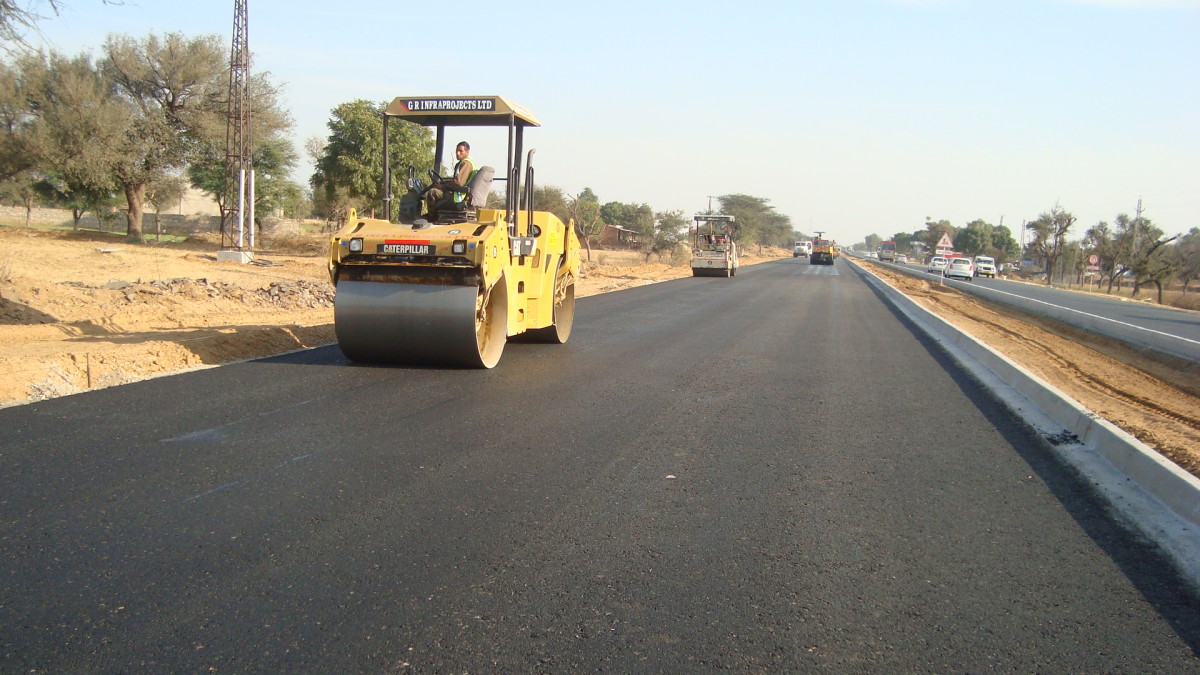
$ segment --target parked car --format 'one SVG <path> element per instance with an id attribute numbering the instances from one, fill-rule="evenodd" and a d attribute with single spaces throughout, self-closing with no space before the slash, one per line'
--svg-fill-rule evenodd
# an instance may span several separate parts
<path id="1" fill-rule="evenodd" d="M 956 277 L 961 278 L 966 281 L 972 280 L 976 274 L 974 265 L 970 259 L 965 257 L 958 257 L 949 259 L 944 272 L 944 276 L 952 278 Z"/>
<path id="2" fill-rule="evenodd" d="M 991 278 L 995 278 L 997 271 L 994 259 L 987 256 L 977 256 L 974 258 L 975 274 L 978 276 L 985 276 Z"/>
<path id="3" fill-rule="evenodd" d="M 934 256 L 927 265 L 926 273 L 941 274 L 945 271 L 947 263 L 947 259 L 940 256 Z"/>

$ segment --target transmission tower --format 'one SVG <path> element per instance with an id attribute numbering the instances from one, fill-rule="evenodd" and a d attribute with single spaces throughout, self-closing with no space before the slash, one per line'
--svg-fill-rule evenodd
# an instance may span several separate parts
<path id="1" fill-rule="evenodd" d="M 222 250 L 241 250 L 254 247 L 252 143 L 250 128 L 251 114 L 251 101 L 249 91 L 250 52 L 248 46 L 248 23 L 247 0 L 234 0 L 234 22 L 230 62 L 225 169 L 225 182 L 221 211 Z"/>

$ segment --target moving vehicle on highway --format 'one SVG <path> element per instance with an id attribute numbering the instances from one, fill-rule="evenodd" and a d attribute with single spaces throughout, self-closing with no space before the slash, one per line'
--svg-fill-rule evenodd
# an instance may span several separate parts
<path id="1" fill-rule="evenodd" d="M 907 264 L 908 260 L 907 256 L 903 254 L 898 254 L 896 258 L 895 262 L 899 264 Z"/>
<path id="2" fill-rule="evenodd" d="M 941 274 L 945 271 L 947 263 L 947 259 L 941 256 L 935 256 L 928 263 L 925 272 L 933 274 Z"/>
<path id="3" fill-rule="evenodd" d="M 818 238 L 813 240 L 813 247 L 810 256 L 810 264 L 818 264 L 833 265 L 836 254 L 836 246 L 833 241 L 826 239 Z"/>
<path id="4" fill-rule="evenodd" d="M 895 262 L 897 254 L 896 245 L 895 241 L 889 240 L 881 243 L 878 253 L 878 259 L 884 261 Z"/>
<path id="5" fill-rule="evenodd" d="M 988 256 L 976 256 L 974 260 L 975 272 L 977 276 L 995 278 L 997 272 L 995 262 L 993 258 Z"/>
<path id="6" fill-rule="evenodd" d="M 690 264 L 693 276 L 717 276 L 730 277 L 735 276 L 739 263 L 738 249 L 733 237 L 736 226 L 736 218 L 732 215 L 699 214 L 693 217 L 696 224 L 693 234 L 692 256 Z"/>
<path id="7" fill-rule="evenodd" d="M 793 257 L 806 257 L 810 255 L 812 250 L 812 242 L 807 240 L 803 241 L 796 241 L 793 250 Z"/>
<path id="8" fill-rule="evenodd" d="M 964 257 L 949 258 L 943 274 L 947 277 L 952 278 L 961 278 L 965 281 L 971 281 L 975 275 L 975 268 L 970 258 Z"/>

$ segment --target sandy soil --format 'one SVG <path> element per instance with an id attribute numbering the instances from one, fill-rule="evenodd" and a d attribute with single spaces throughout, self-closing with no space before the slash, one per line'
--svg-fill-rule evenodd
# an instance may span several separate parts
<path id="1" fill-rule="evenodd" d="M 327 281 L 321 239 L 277 241 L 251 265 L 216 260 L 214 240 L 171 245 L 132 245 L 95 233 L 48 232 L 0 226 L 0 406 L 12 405 L 140 380 L 159 375 L 333 343 L 333 288 Z M 1117 345 L 1100 343 L 1053 325 L 1035 325 L 948 288 L 882 271 L 890 283 L 1020 363 L 1194 473 L 1200 475 L 1200 386 L 1195 373 L 1147 362 Z M 641 262 L 638 256 L 604 252 L 605 264 L 587 263 L 576 290 L 578 298 L 691 274 L 686 266 Z M 768 250 L 743 256 L 743 265 L 791 255 L 787 250 Z"/>

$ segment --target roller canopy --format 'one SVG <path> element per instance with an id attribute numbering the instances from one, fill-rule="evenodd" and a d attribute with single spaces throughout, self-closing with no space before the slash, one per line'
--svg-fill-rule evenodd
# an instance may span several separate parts
<path id="1" fill-rule="evenodd" d="M 517 127 L 542 126 L 529 110 L 519 104 L 498 96 L 489 96 L 405 97 L 394 98 L 384 111 L 386 115 L 396 117 L 418 124 L 428 126 L 509 126 L 511 120 Z"/>

